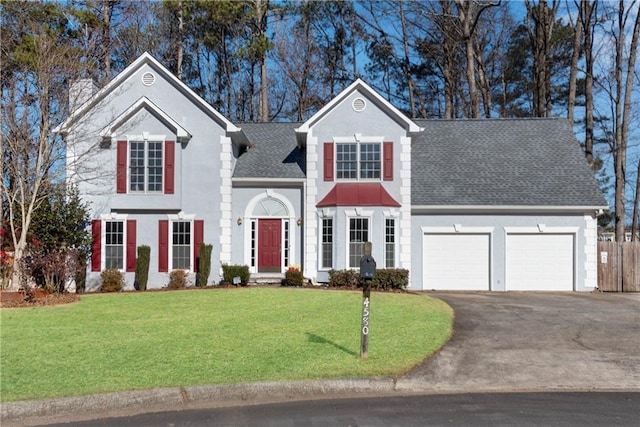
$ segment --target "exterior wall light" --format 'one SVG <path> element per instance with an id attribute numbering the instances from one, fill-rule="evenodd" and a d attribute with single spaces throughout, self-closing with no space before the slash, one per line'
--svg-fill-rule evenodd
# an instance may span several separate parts
<path id="1" fill-rule="evenodd" d="M 297 220 L 297 225 L 300 226 L 302 225 L 303 221 L 301 217 L 300 216 Z"/>
<path id="2" fill-rule="evenodd" d="M 237 221 L 237 225 L 239 226 L 242 225 L 243 221 L 241 217 L 238 217 Z"/>

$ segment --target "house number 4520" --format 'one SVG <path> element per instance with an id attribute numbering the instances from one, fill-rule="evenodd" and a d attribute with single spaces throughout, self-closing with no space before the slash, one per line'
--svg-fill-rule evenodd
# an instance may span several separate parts
<path id="1" fill-rule="evenodd" d="M 369 329 L 369 299 L 370 298 L 366 297 L 363 302 L 363 309 L 362 334 L 364 335 L 368 335 Z"/>

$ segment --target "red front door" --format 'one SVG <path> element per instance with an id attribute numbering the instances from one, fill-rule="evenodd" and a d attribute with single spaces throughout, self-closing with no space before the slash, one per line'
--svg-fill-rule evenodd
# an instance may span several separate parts
<path id="1" fill-rule="evenodd" d="M 258 222 L 259 245 L 258 246 L 258 272 L 281 272 L 281 219 L 260 219 Z"/>

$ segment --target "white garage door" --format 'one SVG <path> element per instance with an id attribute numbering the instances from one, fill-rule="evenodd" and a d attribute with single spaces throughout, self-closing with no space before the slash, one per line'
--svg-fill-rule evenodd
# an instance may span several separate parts
<path id="1" fill-rule="evenodd" d="M 453 290 L 489 290 L 490 276 L 490 241 L 489 234 L 424 234 L 424 260 L 423 265 L 424 289 Z"/>
<path id="2" fill-rule="evenodd" d="M 574 234 L 508 234 L 507 239 L 506 276 L 506 290 L 538 290 L 571 291 L 574 287 Z"/>

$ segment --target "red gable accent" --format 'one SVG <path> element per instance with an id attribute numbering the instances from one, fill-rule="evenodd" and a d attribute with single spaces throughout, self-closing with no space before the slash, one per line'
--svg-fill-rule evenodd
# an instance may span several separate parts
<path id="1" fill-rule="evenodd" d="M 399 207 L 401 206 L 385 189 L 380 183 L 340 183 L 335 185 L 331 191 L 315 206 L 319 207 L 340 206 L 382 206 Z"/>

